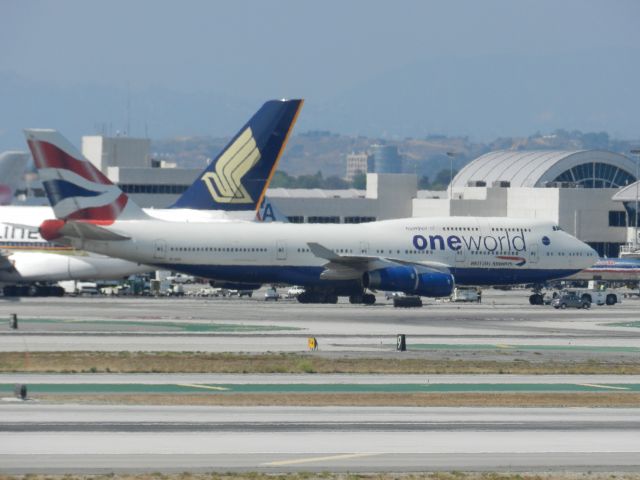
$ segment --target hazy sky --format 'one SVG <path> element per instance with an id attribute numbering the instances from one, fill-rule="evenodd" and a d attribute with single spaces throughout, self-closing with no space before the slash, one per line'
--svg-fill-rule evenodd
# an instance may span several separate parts
<path id="1" fill-rule="evenodd" d="M 157 1 L 153 0 L 65 1 L 0 0 L 0 100 L 7 100 L 13 110 L 0 109 L 0 147 L 25 125 L 14 125 L 12 121 L 67 124 L 54 100 L 29 105 L 37 90 L 82 104 L 73 91 L 116 97 L 129 87 L 133 97 L 132 112 L 153 125 L 155 136 L 194 133 L 229 134 L 233 131 L 211 131 L 248 116 L 264 99 L 276 97 L 303 97 L 308 101 L 298 126 L 377 135 L 465 134 L 477 137 L 533 133 L 532 128 L 600 129 L 624 136 L 638 136 L 640 68 L 640 1 L 368 1 L 235 1 Z M 81 116 L 90 131 L 97 122 L 122 122 L 123 115 L 109 98 L 104 106 L 98 101 L 89 102 L 93 111 Z M 194 120 L 188 120 L 189 110 L 177 108 L 175 115 L 176 130 L 172 132 L 170 119 L 159 123 L 152 112 L 162 110 L 162 96 L 175 95 L 170 101 L 180 105 L 193 102 Z M 198 126 L 197 105 L 211 101 L 230 121 L 206 125 L 206 131 L 187 131 Z M 564 102 L 575 90 L 571 82 L 588 75 L 583 97 Z M 512 108 L 513 98 L 523 98 L 523 118 Z M 592 110 L 579 110 L 594 97 L 601 103 Z M 489 94 L 492 103 L 475 102 Z M 81 111 L 82 105 L 71 105 L 70 112 Z M 501 101 L 500 90 L 506 90 L 506 101 Z M 599 100 L 601 90 L 610 91 Z M 503 66 L 515 65 L 515 72 Z"/>

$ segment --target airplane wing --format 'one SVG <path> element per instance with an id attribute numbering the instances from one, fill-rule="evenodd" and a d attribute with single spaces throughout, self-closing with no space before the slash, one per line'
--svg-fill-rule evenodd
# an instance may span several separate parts
<path id="1" fill-rule="evenodd" d="M 332 250 L 318 243 L 311 242 L 307 244 L 311 251 L 316 257 L 324 259 L 328 261 L 324 266 L 324 270 L 320 276 L 322 279 L 331 280 L 341 280 L 356 279 L 361 277 L 363 273 L 388 267 L 401 265 L 414 267 L 421 272 L 435 271 L 445 273 L 450 273 L 450 269 L 448 265 L 437 262 L 411 262 L 404 260 L 376 256 L 356 255 L 341 255 L 336 253 Z"/>

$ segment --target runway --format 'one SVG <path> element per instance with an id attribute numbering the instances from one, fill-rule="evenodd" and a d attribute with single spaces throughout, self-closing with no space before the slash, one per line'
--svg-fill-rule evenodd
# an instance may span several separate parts
<path id="1" fill-rule="evenodd" d="M 640 299 L 630 299 L 616 306 L 595 306 L 589 310 L 555 310 L 548 306 L 529 306 L 526 291 L 505 292 L 487 289 L 483 304 L 458 304 L 432 301 L 422 309 L 396 309 L 387 303 L 370 307 L 340 303 L 336 305 L 302 305 L 292 300 L 271 303 L 253 299 L 94 298 L 24 299 L 18 302 L 0 301 L 0 316 L 18 313 L 20 329 L 12 332 L 7 325 L 0 325 L 0 352 L 65 351 L 136 351 L 241 352 L 254 353 L 307 351 L 307 338 L 314 335 L 319 341 L 319 354 L 382 356 L 395 354 L 396 334 L 407 334 L 408 351 L 404 355 L 428 358 L 456 357 L 503 360 L 517 358 L 533 362 L 556 360 L 569 361 L 587 361 L 591 359 L 613 361 L 635 360 L 640 352 L 640 325 L 637 321 Z"/>
<path id="2" fill-rule="evenodd" d="M 6 404 L 0 406 L 3 420 L 0 424 L 0 470 L 4 473 L 95 473 L 107 471 L 197 471 L 202 470 L 283 471 L 420 471 L 462 469 L 480 470 L 545 471 L 549 470 L 640 471 L 640 412 L 635 409 L 575 409 L 328 407 L 190 407 Z"/>
<path id="3" fill-rule="evenodd" d="M 523 393 L 634 397 L 640 389 L 639 375 L 497 375 L 197 374 L 38 374 L 0 373 L 0 473 L 62 473 L 254 471 L 274 472 L 305 471 L 395 472 L 447 470 L 505 471 L 640 471 L 640 408 L 612 408 L 334 407 L 265 407 L 57 404 L 49 402 L 98 398 L 102 402 L 132 393 L 152 403 L 159 393 L 167 404 L 174 398 L 212 395 L 270 396 L 275 403 L 286 396 L 343 393 L 356 397 L 380 394 L 439 394 L 450 398 L 471 392 L 489 396 Z M 0 315 L 19 314 L 19 331 L 0 326 L 0 352 L 22 352 L 17 359 L 28 364 L 30 351 L 220 352 L 251 353 L 309 352 L 308 356 L 406 358 L 515 362 L 636 362 L 640 351 L 639 301 L 634 299 L 613 307 L 561 311 L 527 305 L 528 292 L 487 291 L 482 305 L 433 302 L 417 310 L 395 309 L 389 305 L 303 305 L 293 302 L 266 303 L 257 299 L 117 299 L 93 298 L 29 299 L 18 302 L 0 302 Z M 28 384 L 30 401 L 22 402 L 9 398 L 16 383 Z M 396 352 L 396 334 L 407 334 L 408 352 Z M 308 336 L 319 339 L 319 351 L 308 352 Z"/>

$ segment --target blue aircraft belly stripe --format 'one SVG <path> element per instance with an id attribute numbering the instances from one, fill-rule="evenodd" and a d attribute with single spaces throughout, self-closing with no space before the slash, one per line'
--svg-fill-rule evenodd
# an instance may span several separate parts
<path id="1" fill-rule="evenodd" d="M 359 281 L 331 281 L 319 279 L 324 267 L 302 266 L 238 265 L 199 265 L 177 264 L 156 264 L 157 268 L 179 271 L 196 276 L 226 280 L 232 282 L 259 283 L 282 283 L 306 286 L 334 286 L 357 285 Z M 571 275 L 580 271 L 575 269 L 520 269 L 455 268 L 451 270 L 458 285 L 493 285 L 527 283 L 538 283 Z"/>

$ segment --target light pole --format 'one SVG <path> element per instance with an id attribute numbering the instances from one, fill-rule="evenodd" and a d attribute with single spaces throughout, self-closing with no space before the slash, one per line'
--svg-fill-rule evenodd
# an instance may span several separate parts
<path id="1" fill-rule="evenodd" d="M 639 171 L 640 153 L 640 149 L 636 148 L 629 150 L 631 154 L 636 156 L 636 170 L 635 174 L 636 178 L 636 187 L 634 219 L 635 230 L 634 233 L 634 240 L 633 244 L 634 250 L 637 250 L 638 244 L 638 215 L 639 193 L 640 184 Z"/>
<path id="2" fill-rule="evenodd" d="M 453 160 L 457 153 L 450 151 L 446 153 L 450 160 L 450 176 L 449 193 L 450 201 L 453 200 L 452 195 L 452 191 L 453 171 Z M 450 208 L 451 210 L 451 205 Z"/>

